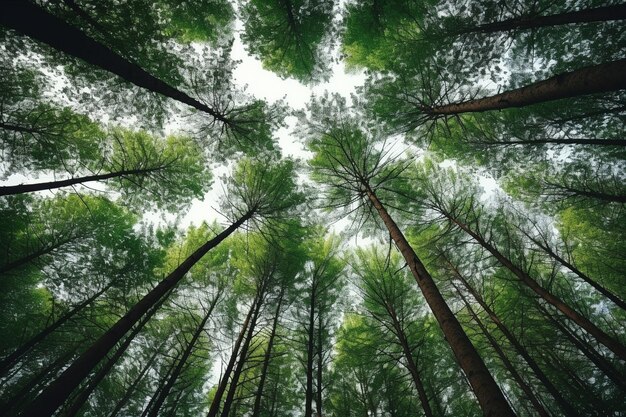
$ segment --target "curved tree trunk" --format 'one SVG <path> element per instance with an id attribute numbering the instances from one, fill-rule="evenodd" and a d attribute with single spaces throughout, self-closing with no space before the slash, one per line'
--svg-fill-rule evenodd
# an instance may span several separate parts
<path id="1" fill-rule="evenodd" d="M 530 29 L 579 23 L 583 23 L 621 20 L 626 19 L 626 4 L 616 5 L 586 9 L 576 11 L 544 16 L 525 16 L 491 23 L 483 24 L 468 30 L 462 32 L 464 33 L 490 33 L 526 29 Z"/>
<path id="2" fill-rule="evenodd" d="M 500 253 L 497 249 L 459 220 L 443 209 L 439 208 L 439 211 L 446 217 L 469 235 L 481 246 L 494 256 L 501 264 L 512 272 L 523 283 L 544 300 L 555 307 L 569 319 L 586 331 L 615 354 L 620 360 L 626 360 L 626 348 L 617 340 L 609 335 L 598 327 L 585 317 L 580 314 L 559 298 L 545 289 L 535 280 L 526 273 L 512 263 L 513 262 Z"/>
<path id="3" fill-rule="evenodd" d="M 165 166 L 146 169 L 124 170 L 105 174 L 100 174 L 81 177 L 77 177 L 64 180 L 46 182 L 30 184 L 23 184 L 12 186 L 4 186 L 0 187 L 0 196 L 21 194 L 45 190 L 51 190 L 88 182 L 99 181 L 133 175 L 145 175 L 165 168 Z"/>
<path id="4" fill-rule="evenodd" d="M 49 417 L 67 398 L 70 394 L 104 357 L 121 339 L 154 305 L 180 282 L 185 275 L 208 251 L 216 246 L 233 232 L 254 214 L 254 210 L 251 210 L 214 238 L 208 241 L 198 249 L 136 304 L 119 320 L 95 342 L 69 367 L 52 383 L 44 390 L 40 394 L 20 416 L 25 417 Z"/>
<path id="5" fill-rule="evenodd" d="M 366 188 L 367 196 L 383 221 L 396 245 L 402 254 L 427 302 L 439 324 L 459 364 L 464 371 L 486 417 L 505 416 L 516 416 L 481 358 L 442 296 L 434 281 L 410 245 L 397 225 L 368 184 L 361 184 Z"/>
<path id="6" fill-rule="evenodd" d="M 127 81 L 138 86 L 191 106 L 203 112 L 207 113 L 215 119 L 225 123 L 230 122 L 225 116 L 181 91 L 152 75 L 136 64 L 121 56 L 106 46 L 89 37 L 80 30 L 75 28 L 64 21 L 48 12 L 41 7 L 27 0 L 9 0 L 3 4 L 3 11 L 0 15 L 0 24 L 46 44 L 54 48 L 121 77 Z"/>
<path id="7" fill-rule="evenodd" d="M 463 102 L 431 107 L 425 107 L 421 110 L 432 117 L 455 115 L 462 113 L 498 110 L 514 107 L 522 107 L 554 100 L 590 94 L 621 90 L 626 88 L 626 58 L 620 60 L 582 68 L 570 72 L 562 73 L 544 80 L 533 83 L 523 87 L 487 97 Z"/>

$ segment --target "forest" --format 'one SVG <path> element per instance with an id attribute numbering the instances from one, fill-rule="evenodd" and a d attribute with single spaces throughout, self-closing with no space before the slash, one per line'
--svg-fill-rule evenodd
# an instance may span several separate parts
<path id="1" fill-rule="evenodd" d="M 0 6 L 0 417 L 301 417 L 626 416 L 626 4 L 611 0 L 4 0 Z"/>

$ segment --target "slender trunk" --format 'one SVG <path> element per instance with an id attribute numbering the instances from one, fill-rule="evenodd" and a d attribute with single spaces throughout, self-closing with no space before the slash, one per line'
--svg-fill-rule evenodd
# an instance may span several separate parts
<path id="1" fill-rule="evenodd" d="M 156 358 L 160 352 L 156 348 L 146 363 L 137 376 L 130 385 L 125 391 L 124 395 L 116 405 L 114 409 L 107 417 L 115 417 L 122 409 L 131 398 L 136 389 L 140 382 L 148 371 L 152 366 Z"/>
<path id="2" fill-rule="evenodd" d="M 234 346 L 229 361 L 216 391 L 208 412 L 207 417 L 213 417 L 217 416 L 223 395 L 226 390 L 230 376 L 233 371 L 235 364 L 249 324 L 256 308 L 256 298 L 246 317 Z"/>
<path id="3" fill-rule="evenodd" d="M 459 289 L 454 285 L 455 289 L 465 305 L 473 320 L 479 327 L 493 348 L 496 353 L 500 358 L 505 367 L 533 405 L 533 407 L 538 414 L 543 417 L 550 417 L 550 415 L 543 406 L 531 388 L 526 382 L 515 368 L 513 364 L 506 355 L 498 343 L 478 317 L 468 301 Z"/>
<path id="4" fill-rule="evenodd" d="M 88 36 L 80 30 L 75 28 L 37 5 L 25 0 L 12 0 L 5 3 L 0 19 L 0 24 L 46 44 L 69 55 L 80 59 L 90 64 L 117 75 L 129 82 L 153 92 L 160 94 L 191 106 L 210 115 L 215 119 L 225 123 L 230 122 L 225 116 L 165 82 L 155 77 L 136 64 L 126 59 L 109 48 Z"/>
<path id="5" fill-rule="evenodd" d="M 58 407 L 65 401 L 68 396 L 94 368 L 110 350 L 150 309 L 154 305 L 180 282 L 185 275 L 208 251 L 216 246 L 233 232 L 254 214 L 254 208 L 214 238 L 208 241 L 187 258 L 184 262 L 165 278 L 136 304 L 116 323 L 85 351 L 82 355 L 39 395 L 21 415 L 21 417 L 44 417 L 51 416 Z"/>
<path id="6" fill-rule="evenodd" d="M 322 417 L 322 408 L 323 386 L 323 363 L 324 359 L 323 354 L 323 332 L 322 334 L 323 326 L 323 317 L 321 309 L 318 312 L 317 340 L 316 346 L 317 350 L 316 388 L 316 417 Z"/>
<path id="7" fill-rule="evenodd" d="M 622 374 L 617 370 L 586 342 L 582 341 L 555 318 L 542 306 L 538 302 L 537 305 L 538 308 L 563 335 L 579 350 L 599 369 L 623 391 L 626 392 L 626 380 Z"/>
<path id="8" fill-rule="evenodd" d="M 179 403 L 182 398 L 184 391 L 185 390 L 181 389 L 173 402 L 172 406 L 169 413 L 168 412 L 167 417 L 171 417 L 175 416 Z"/>
<path id="9" fill-rule="evenodd" d="M 440 210 L 440 212 L 468 234 L 485 249 L 490 253 L 504 266 L 508 269 L 536 294 L 563 313 L 566 317 L 574 322 L 614 353 L 619 359 L 626 360 L 626 348 L 618 341 L 599 328 L 589 320 L 577 312 L 562 300 L 545 289 L 529 275 L 513 264 L 512 261 L 503 255 L 493 246 L 487 242 L 478 234 L 444 210 Z"/>
<path id="10" fill-rule="evenodd" d="M 6 264 L 0 267 L 0 274 L 6 273 L 29 263 L 42 256 L 49 254 L 60 247 L 74 240 L 74 238 L 69 238 L 58 241 L 47 247 L 42 248 L 25 256 L 21 258 Z"/>
<path id="11" fill-rule="evenodd" d="M 92 175 L 88 176 L 71 178 L 64 180 L 46 182 L 30 184 L 23 184 L 12 186 L 6 186 L 0 187 L 0 196 L 21 194 L 26 193 L 60 188 L 88 182 L 98 181 L 134 175 L 145 175 L 165 168 L 165 166 L 160 167 L 144 169 L 125 170 L 103 174 Z"/>
<path id="12" fill-rule="evenodd" d="M 155 402 L 148 416 L 151 417 L 157 417 L 163 404 L 170 392 L 181 373 L 185 364 L 192 353 L 196 343 L 204 330 L 206 323 L 210 317 L 219 299 L 221 294 L 218 293 L 211 302 L 208 310 L 194 333 L 183 354 L 179 360 L 174 370 L 168 379 Z"/>
<path id="13" fill-rule="evenodd" d="M 544 16 L 525 16 L 491 23 L 483 24 L 462 33 L 470 33 L 477 32 L 484 33 L 490 33 L 508 31 L 556 26 L 578 23 L 585 23 L 607 21 L 621 20 L 626 19 L 626 5 L 617 5 L 586 9 L 576 11 Z"/>
<path id="14" fill-rule="evenodd" d="M 515 414 L 481 358 L 442 296 L 434 281 L 410 245 L 397 225 L 367 183 L 363 184 L 366 188 L 367 194 L 373 206 L 378 212 L 415 278 L 420 289 L 439 324 L 459 364 L 465 373 L 486 417 L 505 416 L 514 416 Z"/>
<path id="15" fill-rule="evenodd" d="M 143 410 L 140 417 L 147 417 L 148 412 L 149 413 L 153 406 L 160 393 L 163 389 L 163 384 L 159 384 L 155 392 L 150 399 L 147 405 Z M 167 380 L 174 370 L 176 366 L 177 362 L 181 355 L 182 351 L 176 353 L 176 356 L 172 360 L 168 367 L 167 371 L 161 381 Z"/>
<path id="16" fill-rule="evenodd" d="M 62 417 L 74 417 L 81 409 L 98 385 L 106 376 L 118 361 L 124 354 L 138 333 L 139 333 L 165 300 L 164 296 L 160 302 L 155 305 L 141 320 L 114 353 L 98 370 L 91 379 L 87 385 L 77 396 L 72 402 L 70 406 L 58 415 Z M 155 349 L 158 350 L 160 346 Z"/>
<path id="17" fill-rule="evenodd" d="M 9 123 L 0 122 L 0 129 L 8 130 L 10 131 L 22 133 L 36 134 L 40 134 L 45 133 L 42 131 L 34 128 L 17 125 Z"/>
<path id="18" fill-rule="evenodd" d="M 620 60 L 582 68 L 569 72 L 560 74 L 541 81 L 536 82 L 520 88 L 483 98 L 433 107 L 426 107 L 421 110 L 431 116 L 444 116 L 470 112 L 482 112 L 492 110 L 499 110 L 514 107 L 521 107 L 544 102 L 590 94 L 621 90 L 626 88 L 626 58 Z"/>
<path id="19" fill-rule="evenodd" d="M 251 417 L 259 417 L 261 409 L 261 403 L 263 392 L 271 358 L 274 340 L 276 333 L 278 323 L 284 294 L 284 289 L 282 288 L 278 299 L 278 303 L 276 308 L 273 321 L 270 335 L 264 357 L 261 374 L 255 398 L 255 400 Z"/>
<path id="20" fill-rule="evenodd" d="M 314 280 L 311 289 L 311 296 L 309 310 L 308 334 L 307 347 L 306 374 L 305 407 L 305 412 L 304 417 L 312 417 L 313 387 L 313 375 L 314 353 L 314 339 L 315 317 L 316 289 L 316 284 Z"/>
<path id="21" fill-rule="evenodd" d="M 528 145 L 536 145 L 540 146 L 546 144 L 582 145 L 607 146 L 626 146 L 626 139 L 593 139 L 581 138 L 565 139 L 544 138 L 540 139 L 517 140 L 503 141 L 473 141 L 469 143 L 488 146 L 499 146 Z"/>
<path id="22" fill-rule="evenodd" d="M 251 319 L 246 338 L 243 344 L 235 370 L 233 374 L 220 417 L 228 417 L 237 390 L 239 379 L 248 355 L 248 350 L 253 339 L 257 321 L 263 304 L 264 292 L 263 288 L 257 295 L 255 302 L 256 305 L 254 313 Z"/>
<path id="23" fill-rule="evenodd" d="M 599 283 L 594 280 L 585 274 L 573 265 L 557 254 L 547 245 L 532 237 L 525 233 L 524 233 L 528 238 L 552 258 L 571 271 L 584 281 L 625 311 L 626 309 L 626 303 Z"/>
<path id="24" fill-rule="evenodd" d="M 113 285 L 113 280 L 99 291 L 81 303 L 75 306 L 53 323 L 32 337 L 12 353 L 3 359 L 0 363 L 0 376 L 5 375 L 12 367 L 20 359 L 39 343 L 45 339 L 49 335 L 64 324 L 89 305 L 105 292 Z"/>
<path id="25" fill-rule="evenodd" d="M 489 306 L 481 296 L 448 260 L 448 264 L 453 268 L 455 277 L 459 280 L 479 304 L 502 333 L 515 349 L 520 356 L 524 359 L 534 373 L 537 378 L 544 386 L 567 415 L 574 416 L 579 415 L 572 405 L 564 399 L 559 391 L 550 380 L 537 363 L 518 339 L 504 324 L 496 314 Z"/>
<path id="26" fill-rule="evenodd" d="M 619 195 L 611 194 L 595 191 L 580 189 L 575 188 L 560 184 L 548 183 L 548 185 L 553 187 L 557 189 L 561 193 L 568 197 L 582 197 L 594 199 L 605 202 L 610 203 L 626 203 L 626 195 Z"/>

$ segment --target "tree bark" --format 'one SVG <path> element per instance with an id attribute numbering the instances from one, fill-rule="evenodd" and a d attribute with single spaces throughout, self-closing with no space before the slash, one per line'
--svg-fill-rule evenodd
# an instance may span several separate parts
<path id="1" fill-rule="evenodd" d="M 186 362 L 192 353 L 196 343 L 204 330 L 206 323 L 210 317 L 218 301 L 221 294 L 219 292 L 212 301 L 207 312 L 198 326 L 184 352 L 160 393 L 159 394 L 148 415 L 150 417 L 157 417 L 163 404 L 181 373 Z"/>
<path id="2" fill-rule="evenodd" d="M 455 115 L 462 113 L 498 110 L 514 107 L 521 107 L 544 102 L 590 94 L 621 90 L 626 88 L 626 58 L 620 60 L 582 68 L 570 72 L 562 73 L 544 80 L 533 83 L 523 87 L 487 97 L 463 102 L 431 107 L 421 108 L 425 113 L 433 117 Z"/>
<path id="3" fill-rule="evenodd" d="M 87 299 L 75 306 L 53 323 L 40 331 L 12 353 L 3 359 L 0 363 L 0 375 L 5 375 L 11 368 L 14 364 L 34 347 L 49 335 L 68 321 L 110 288 L 111 288 L 114 282 L 112 281 L 100 290 Z"/>
<path id="4" fill-rule="evenodd" d="M 459 280 L 479 304 L 498 328 L 512 345 L 520 356 L 524 359 L 541 383 L 545 386 L 548 391 L 567 415 L 574 416 L 578 416 L 578 413 L 569 402 L 566 401 L 561 394 L 518 339 L 505 325 L 480 295 L 448 260 L 448 263 L 453 269 L 455 277 Z"/>
<path id="5" fill-rule="evenodd" d="M 270 335 L 264 357 L 261 374 L 256 394 L 255 395 L 255 400 L 251 417 L 259 417 L 261 408 L 261 402 L 266 379 L 271 359 L 272 351 L 281 309 L 284 295 L 284 290 L 282 287 L 278 299 L 278 303 L 275 312 Z"/>
<path id="6" fill-rule="evenodd" d="M 586 331 L 615 354 L 620 360 L 626 360 L 626 348 L 617 340 L 606 333 L 559 298 L 545 289 L 535 280 L 526 273 L 512 263 L 513 262 L 500 253 L 497 249 L 459 220 L 443 209 L 439 208 L 439 211 L 446 217 L 469 235 L 481 246 L 494 256 L 499 262 L 513 273 L 523 283 L 544 300 L 555 307 L 569 319 Z"/>
<path id="7" fill-rule="evenodd" d="M 550 417 L 550 415 L 543 406 L 531 388 L 526 382 L 515 368 L 513 364 L 509 359 L 493 336 L 489 332 L 472 308 L 468 301 L 459 289 L 454 285 L 456 290 L 473 320 L 479 327 L 506 368 L 530 401 L 538 415 L 545 417 Z"/>
<path id="8" fill-rule="evenodd" d="M 160 167 L 145 169 L 124 170 L 105 174 L 100 174 L 81 177 L 77 177 L 64 180 L 46 182 L 30 184 L 23 184 L 12 186 L 6 186 L 0 187 L 0 196 L 21 194 L 26 193 L 39 191 L 56 189 L 82 183 L 107 180 L 107 179 L 123 177 L 133 175 L 145 175 L 165 168 L 165 166 Z"/>
<path id="9" fill-rule="evenodd" d="M 156 303 L 179 283 L 185 275 L 208 251 L 216 246 L 233 232 L 254 214 L 255 209 L 252 209 L 226 229 L 214 238 L 208 241 L 198 249 L 136 304 L 116 323 L 95 342 L 68 368 L 52 383 L 44 390 L 40 394 L 20 416 L 25 417 L 50 417 L 69 395 L 105 356 L 109 351 Z"/>
<path id="10" fill-rule="evenodd" d="M 0 24 L 46 44 L 54 48 L 121 77 L 127 81 L 138 86 L 191 106 L 203 112 L 224 123 L 229 123 L 228 119 L 220 113 L 152 75 L 136 64 L 126 59 L 109 48 L 88 36 L 80 30 L 75 28 L 59 18 L 49 13 L 41 7 L 26 0 L 9 0 L 4 4 L 3 12 L 0 16 Z"/>
<path id="11" fill-rule="evenodd" d="M 586 9 L 576 11 L 544 16 L 525 16 L 491 23 L 483 24 L 462 33 L 489 33 L 527 29 L 535 29 L 545 27 L 557 26 L 570 24 L 620 20 L 626 19 L 626 4 L 617 5 Z"/>
<path id="12" fill-rule="evenodd" d="M 459 364 L 465 373 L 486 417 L 505 416 L 516 416 L 486 366 L 442 296 L 434 281 L 410 245 L 397 225 L 368 184 L 363 184 L 369 199 L 383 221 L 415 278 L 420 289 L 439 324 Z"/>

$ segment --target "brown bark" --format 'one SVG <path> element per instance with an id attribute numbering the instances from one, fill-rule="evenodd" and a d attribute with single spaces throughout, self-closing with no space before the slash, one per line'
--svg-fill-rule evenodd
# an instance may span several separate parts
<path id="1" fill-rule="evenodd" d="M 626 5 L 617 5 L 586 9 L 576 11 L 544 16 L 525 16 L 491 23 L 483 24 L 463 32 L 464 33 L 480 32 L 481 33 L 490 33 L 526 29 L 535 29 L 545 27 L 565 25 L 569 24 L 621 20 L 626 19 Z"/>
<path id="2" fill-rule="evenodd" d="M 544 80 L 533 83 L 523 87 L 487 97 L 463 102 L 431 107 L 421 109 L 427 114 L 433 116 L 444 116 L 470 112 L 482 112 L 492 110 L 499 110 L 514 107 L 521 107 L 544 102 L 590 94 L 621 90 L 626 88 L 626 58 L 620 60 L 582 68 L 570 72 L 562 73 Z"/>
<path id="3" fill-rule="evenodd" d="M 410 245 L 397 225 L 368 184 L 362 184 L 365 188 L 370 201 L 379 214 L 415 278 L 420 289 L 439 324 L 459 364 L 465 373 L 482 409 L 485 416 L 490 417 L 515 415 L 486 366 L 442 296 L 434 281 Z"/>
<path id="4" fill-rule="evenodd" d="M 128 60 L 101 43 L 91 38 L 80 30 L 75 28 L 37 5 L 26 0 L 10 0 L 4 3 L 3 11 L 0 15 L 0 24 L 46 44 L 54 48 L 121 77 L 131 83 L 188 105 L 207 113 L 215 119 L 225 123 L 229 123 L 228 119 L 220 113 L 152 75 L 136 64 Z"/>
<path id="5" fill-rule="evenodd" d="M 165 168 L 165 166 L 153 168 L 145 169 L 124 170 L 105 174 L 100 174 L 81 177 L 77 177 L 64 180 L 46 182 L 30 184 L 23 184 L 12 186 L 4 186 L 0 187 L 0 196 L 21 194 L 26 193 L 39 191 L 56 189 L 83 183 L 97 181 L 101 181 L 109 179 L 135 175 L 145 175 Z"/>
<path id="6" fill-rule="evenodd" d="M 599 328 L 589 320 L 577 312 L 562 300 L 545 289 L 529 275 L 513 264 L 512 261 L 503 255 L 493 246 L 463 223 L 444 210 L 438 209 L 441 213 L 472 237 L 478 243 L 496 258 L 499 262 L 513 273 L 523 283 L 544 300 L 555 307 L 569 319 L 586 331 L 615 354 L 619 359 L 626 360 L 626 348 L 618 341 Z"/>
<path id="7" fill-rule="evenodd" d="M 230 226 L 214 238 L 208 241 L 198 249 L 136 304 L 117 322 L 95 342 L 69 367 L 53 382 L 44 390 L 40 394 L 20 416 L 25 417 L 50 417 L 54 412 L 66 399 L 69 395 L 104 357 L 121 339 L 158 301 L 172 290 L 182 279 L 185 275 L 208 251 L 216 246 L 233 232 L 254 214 L 255 209 L 252 209 Z"/>

